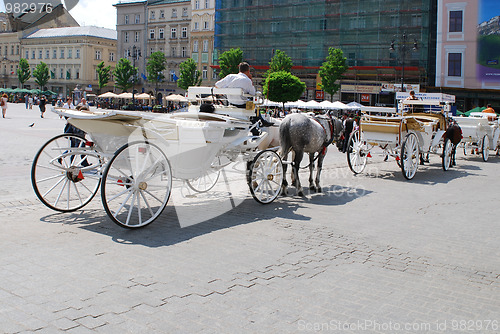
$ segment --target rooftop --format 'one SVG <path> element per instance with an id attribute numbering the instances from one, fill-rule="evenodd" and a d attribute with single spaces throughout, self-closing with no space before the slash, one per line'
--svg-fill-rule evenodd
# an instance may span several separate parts
<path id="1" fill-rule="evenodd" d="M 66 27 L 60 28 L 42 29 L 38 30 L 27 36 L 23 37 L 28 39 L 35 38 L 65 37 L 82 36 L 89 36 L 117 40 L 117 31 L 115 30 L 101 27 L 91 26 L 83 26 L 81 27 Z"/>

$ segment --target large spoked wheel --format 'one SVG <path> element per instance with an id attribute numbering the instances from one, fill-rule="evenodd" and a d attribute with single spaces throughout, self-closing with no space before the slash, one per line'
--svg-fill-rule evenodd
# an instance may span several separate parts
<path id="1" fill-rule="evenodd" d="M 453 147 L 453 144 L 449 138 L 446 138 L 445 141 L 443 148 L 442 161 L 442 167 L 444 171 L 448 171 L 451 166 L 452 158 Z"/>
<path id="2" fill-rule="evenodd" d="M 208 191 L 212 189 L 216 184 L 220 176 L 220 160 L 217 156 L 209 169 L 206 173 L 199 177 L 194 179 L 190 179 L 186 181 L 189 188 L 196 192 L 203 193 Z"/>
<path id="3" fill-rule="evenodd" d="M 144 142 L 137 142 L 124 145 L 115 154 L 108 164 L 103 174 L 101 193 L 103 205 L 110 219 L 120 226 L 128 228 L 138 228 L 143 227 L 151 223 L 161 214 L 168 202 L 172 187 L 172 176 L 170 164 L 165 154 L 155 144 Z"/>
<path id="4" fill-rule="evenodd" d="M 248 165 L 249 171 L 248 182 L 251 194 L 256 201 L 262 204 L 268 204 L 274 201 L 278 197 L 281 192 L 284 177 L 282 160 L 277 153 L 271 150 L 265 150 L 258 153 L 251 164 Z"/>
<path id="5" fill-rule="evenodd" d="M 354 174 L 359 174 L 363 171 L 367 163 L 367 156 L 366 147 L 361 138 L 361 134 L 358 130 L 352 132 L 349 138 L 347 149 L 347 160 L 349 167 Z"/>
<path id="6" fill-rule="evenodd" d="M 464 142 L 463 150 L 464 156 L 467 156 L 472 149 L 472 146 L 470 142 Z"/>
<path id="7" fill-rule="evenodd" d="M 483 161 L 485 162 L 488 160 L 489 156 L 489 152 L 490 148 L 488 135 L 485 135 L 482 140 L 482 147 L 481 152 Z"/>
<path id="8" fill-rule="evenodd" d="M 406 137 L 401 150 L 401 167 L 403 175 L 406 179 L 411 180 L 415 175 L 417 171 L 419 162 L 419 151 L 418 140 L 417 136 L 413 133 L 409 133 Z"/>
<path id="9" fill-rule="evenodd" d="M 86 146 L 87 142 L 84 137 L 72 134 L 62 134 L 51 139 L 42 146 L 35 156 L 32 166 L 31 173 L 32 185 L 36 195 L 44 205 L 54 210 L 62 212 L 70 212 L 80 209 L 90 202 L 97 192 L 101 181 L 100 174 L 104 162 L 97 152 L 90 147 Z"/>

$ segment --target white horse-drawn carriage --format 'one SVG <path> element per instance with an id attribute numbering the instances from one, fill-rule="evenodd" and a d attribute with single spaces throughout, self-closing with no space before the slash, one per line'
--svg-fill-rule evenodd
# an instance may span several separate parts
<path id="1" fill-rule="evenodd" d="M 272 203 L 280 193 L 283 181 L 283 164 L 275 149 L 262 150 L 258 148 L 267 135 L 264 131 L 257 135 L 250 132 L 259 124 L 250 122 L 250 117 L 255 116 L 255 106 L 261 99 L 257 96 L 247 103 L 246 109 L 223 105 L 215 105 L 214 112 L 200 112 L 200 106 L 208 95 L 243 95 L 241 89 L 227 88 L 193 87 L 188 90 L 189 111 L 170 114 L 157 114 L 108 110 L 81 111 L 59 108 L 52 109 L 58 114 L 67 117 L 69 123 L 86 132 L 87 136 L 69 133 L 58 135 L 44 144 L 34 158 L 31 174 L 34 191 L 40 200 L 48 207 L 61 212 L 68 212 L 82 208 L 91 201 L 100 188 L 103 205 L 109 217 L 118 225 L 129 228 L 139 228 L 153 222 L 161 213 L 167 204 L 172 188 L 172 179 L 182 179 L 191 189 L 201 192 L 207 191 L 213 187 L 222 168 L 239 159 L 246 162 L 247 180 L 252 195 L 260 204 Z"/>
<path id="2" fill-rule="evenodd" d="M 442 158 L 442 166 L 444 170 L 448 170 L 451 164 L 453 145 L 450 140 L 443 138 L 447 128 L 447 120 L 445 114 L 446 104 L 438 101 L 404 100 L 399 103 L 398 112 L 392 116 L 385 116 L 363 115 L 360 121 L 360 127 L 350 135 L 347 152 L 347 158 L 348 164 L 353 173 L 357 174 L 363 171 L 374 147 L 380 147 L 385 157 L 394 157 L 400 167 L 405 178 L 410 180 L 415 176 L 420 161 L 424 160 L 422 156 L 432 153 L 440 154 Z"/>
<path id="3" fill-rule="evenodd" d="M 476 152 L 481 155 L 484 161 L 488 160 L 490 149 L 498 149 L 500 133 L 499 121 L 496 114 L 490 113 L 474 112 L 468 117 L 453 117 L 462 130 L 463 139 L 462 139 L 464 155 L 470 154 L 470 152 Z"/>

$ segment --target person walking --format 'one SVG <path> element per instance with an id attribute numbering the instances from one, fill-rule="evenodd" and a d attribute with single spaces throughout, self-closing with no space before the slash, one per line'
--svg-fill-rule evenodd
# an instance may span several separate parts
<path id="1" fill-rule="evenodd" d="M 0 101 L 0 105 L 2 109 L 2 114 L 3 118 L 5 118 L 7 109 L 8 95 L 4 93 L 2 96 Z"/>
<path id="2" fill-rule="evenodd" d="M 46 101 L 45 96 L 42 95 L 40 99 L 39 108 L 41 113 L 40 117 L 43 118 L 44 118 L 44 114 L 46 110 L 46 105 L 47 99 Z"/>
<path id="3" fill-rule="evenodd" d="M 25 101 L 25 108 L 28 109 L 29 101 L 28 93 L 27 95 L 26 93 L 24 97 Z"/>
<path id="4" fill-rule="evenodd" d="M 33 103 L 33 97 L 30 95 L 28 99 L 28 103 L 29 109 L 32 109 Z"/>

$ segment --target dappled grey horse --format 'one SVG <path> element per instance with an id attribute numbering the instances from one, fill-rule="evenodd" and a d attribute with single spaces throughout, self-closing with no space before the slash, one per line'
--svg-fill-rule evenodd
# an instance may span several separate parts
<path id="1" fill-rule="evenodd" d="M 286 116 L 280 126 L 279 130 L 282 156 L 284 160 L 287 160 L 288 155 L 293 149 L 292 180 L 292 184 L 297 188 L 298 196 L 304 196 L 298 175 L 300 164 L 303 158 L 304 153 L 308 153 L 310 162 L 309 167 L 310 171 L 309 182 L 310 189 L 321 193 L 320 181 L 321 169 L 328 145 L 337 140 L 342 129 L 342 123 L 339 119 L 332 117 L 330 113 L 323 115 L 315 116 L 298 113 L 294 113 Z M 316 177 L 313 184 L 314 159 L 317 159 L 317 170 Z M 286 194 L 286 188 L 288 184 L 285 176 L 282 194 Z M 284 164 L 284 173 L 286 176 L 287 164 Z M 314 158 L 315 153 L 318 155 Z"/>

